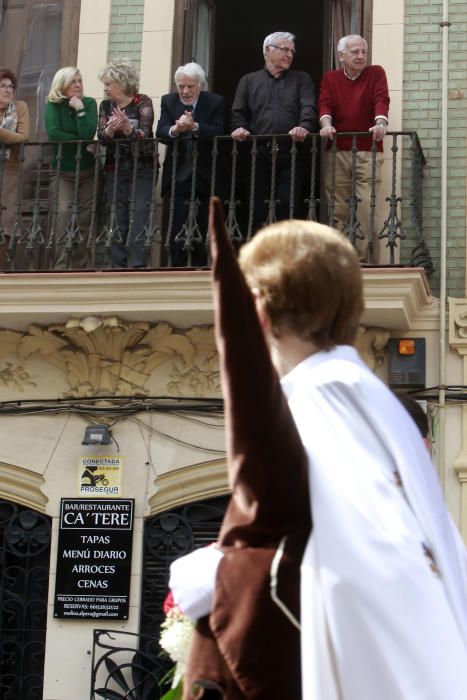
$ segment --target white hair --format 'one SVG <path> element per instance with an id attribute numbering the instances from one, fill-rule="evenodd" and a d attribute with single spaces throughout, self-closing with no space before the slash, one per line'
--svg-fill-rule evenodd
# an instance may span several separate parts
<path id="1" fill-rule="evenodd" d="M 203 89 L 206 85 L 206 75 L 204 70 L 198 63 L 194 62 L 190 62 L 186 64 L 179 67 L 175 72 L 174 79 L 177 86 L 181 76 L 185 76 L 196 79 Z"/>
<path id="2" fill-rule="evenodd" d="M 263 44 L 263 56 L 266 57 L 267 49 L 270 45 L 274 45 L 279 41 L 286 41 L 295 42 L 295 36 L 289 32 L 275 32 L 265 37 Z"/>
<path id="3" fill-rule="evenodd" d="M 355 34 L 350 34 L 352 35 L 348 35 L 341 38 L 340 39 L 337 46 L 337 50 L 339 53 L 343 52 L 347 49 L 347 45 L 349 40 L 360 39 L 364 42 L 365 45 L 368 49 L 368 45 L 367 42 L 364 38 L 359 35 Z"/>

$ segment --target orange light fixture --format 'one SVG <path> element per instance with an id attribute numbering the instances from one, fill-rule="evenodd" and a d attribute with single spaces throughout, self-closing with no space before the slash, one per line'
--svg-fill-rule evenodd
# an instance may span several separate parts
<path id="1" fill-rule="evenodd" d="M 410 356 L 415 354 L 415 339 L 410 339 L 406 338 L 399 340 L 398 349 L 400 355 Z"/>

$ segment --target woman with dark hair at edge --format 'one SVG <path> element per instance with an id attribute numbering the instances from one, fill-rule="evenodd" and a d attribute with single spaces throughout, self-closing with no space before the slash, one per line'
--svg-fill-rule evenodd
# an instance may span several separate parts
<path id="1" fill-rule="evenodd" d="M 5 67 L 0 67 L 0 161 L 3 165 L 2 170 L 2 183 L 0 195 L 0 204 L 2 209 L 1 224 L 5 238 L 4 242 L 0 244 L 0 269 L 5 269 L 7 251 L 15 219 L 15 205 L 17 196 L 19 164 L 18 160 L 19 152 L 19 144 L 28 140 L 30 131 L 30 122 L 28 108 L 25 102 L 14 100 L 14 92 L 16 88 L 17 80 L 16 74 L 11 70 Z"/>

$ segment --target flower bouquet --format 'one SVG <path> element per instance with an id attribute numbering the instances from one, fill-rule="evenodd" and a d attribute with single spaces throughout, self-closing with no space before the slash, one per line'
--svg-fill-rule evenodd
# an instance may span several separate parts
<path id="1" fill-rule="evenodd" d="M 183 691 L 183 678 L 187 656 L 194 628 L 194 624 L 180 609 L 175 603 L 170 590 L 164 602 L 163 607 L 166 618 L 161 626 L 160 645 L 175 664 L 173 671 L 173 675 L 171 689 L 160 700 L 181 700 Z"/>

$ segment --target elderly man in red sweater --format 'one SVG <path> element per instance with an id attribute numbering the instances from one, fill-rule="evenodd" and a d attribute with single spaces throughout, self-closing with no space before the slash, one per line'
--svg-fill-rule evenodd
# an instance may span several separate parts
<path id="1" fill-rule="evenodd" d="M 372 161 L 372 141 L 377 143 L 375 182 L 377 191 L 380 184 L 383 155 L 383 141 L 388 125 L 389 96 L 385 70 L 379 65 L 367 66 L 368 52 L 367 42 L 360 35 L 350 35 L 339 39 L 338 52 L 341 68 L 325 73 L 322 80 L 319 101 L 321 136 L 328 139 L 326 156 L 325 191 L 327 202 L 332 211 L 335 227 L 347 234 L 356 247 L 361 261 L 369 261 L 368 240 L 370 224 Z M 336 132 L 351 132 L 369 132 L 369 136 L 356 138 L 355 173 L 355 194 L 357 199 L 352 201 L 352 136 L 337 136 L 336 151 L 331 148 Z"/>

